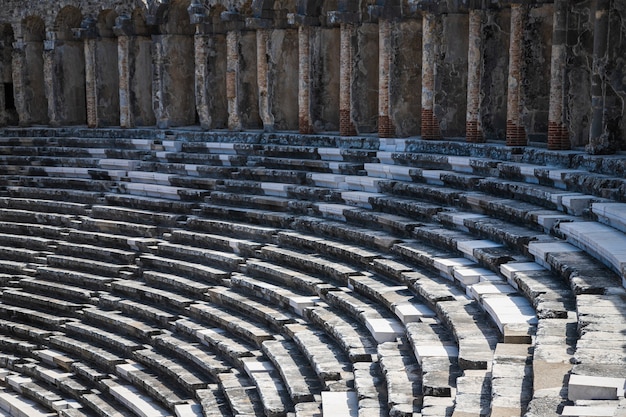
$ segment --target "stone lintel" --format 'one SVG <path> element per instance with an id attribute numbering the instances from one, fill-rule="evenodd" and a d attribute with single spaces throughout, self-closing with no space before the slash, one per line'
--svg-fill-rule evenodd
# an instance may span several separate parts
<path id="1" fill-rule="evenodd" d="M 354 12 L 330 11 L 328 13 L 327 24 L 330 26 L 335 26 L 343 24 L 355 24 L 359 23 L 360 19 L 359 14 Z"/>
<path id="2" fill-rule="evenodd" d="M 288 13 L 287 16 L 287 21 L 289 25 L 294 26 L 320 26 L 321 23 L 319 18 L 317 17 L 299 14 L 297 13 Z"/>

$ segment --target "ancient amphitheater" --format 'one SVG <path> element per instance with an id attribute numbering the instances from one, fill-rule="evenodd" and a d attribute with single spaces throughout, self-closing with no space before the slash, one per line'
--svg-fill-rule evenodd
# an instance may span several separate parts
<path id="1" fill-rule="evenodd" d="M 619 0 L 539 1 L 469 0 L 0 0 L 0 415 L 22 417 L 168 416 L 245 417 L 469 417 L 626 416 L 626 2 Z"/>

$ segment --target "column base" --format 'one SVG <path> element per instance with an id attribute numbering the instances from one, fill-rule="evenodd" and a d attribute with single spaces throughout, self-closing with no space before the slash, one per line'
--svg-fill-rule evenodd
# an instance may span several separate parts
<path id="1" fill-rule="evenodd" d="M 553 122 L 549 122 L 548 133 L 548 150 L 567 150 L 571 149 L 570 137 L 568 128 L 566 126 Z"/>
<path id="2" fill-rule="evenodd" d="M 299 118 L 299 133 L 302 134 L 312 134 L 316 133 L 314 128 L 310 123 L 308 118 Z"/>
<path id="3" fill-rule="evenodd" d="M 356 136 L 357 133 L 351 118 L 350 110 L 340 110 L 340 136 Z"/>
<path id="4" fill-rule="evenodd" d="M 432 110 L 428 109 L 422 109 L 421 113 L 422 121 L 421 133 L 422 139 L 429 140 L 435 140 L 442 139 L 442 135 L 437 118 Z"/>
<path id="5" fill-rule="evenodd" d="M 378 134 L 380 138 L 391 138 L 395 137 L 395 127 L 390 117 L 388 116 L 378 116 Z"/>
<path id="6" fill-rule="evenodd" d="M 466 141 L 470 143 L 484 143 L 485 141 L 482 131 L 478 122 L 474 121 L 467 121 L 466 124 Z"/>
<path id="7" fill-rule="evenodd" d="M 527 146 L 527 139 L 526 135 L 525 128 L 516 124 L 511 121 L 507 121 L 506 140 L 506 146 Z"/>

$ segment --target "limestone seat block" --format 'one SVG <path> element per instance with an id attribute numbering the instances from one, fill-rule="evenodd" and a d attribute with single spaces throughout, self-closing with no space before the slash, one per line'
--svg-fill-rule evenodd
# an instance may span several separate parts
<path id="1" fill-rule="evenodd" d="M 178 404 L 174 406 L 174 410 L 177 417 L 203 417 L 203 409 L 201 405 L 196 403 L 190 403 L 188 404 Z"/>
<path id="2" fill-rule="evenodd" d="M 479 283 L 481 281 L 481 277 L 486 276 L 490 276 L 494 274 L 491 271 L 485 268 L 459 268 L 454 270 L 454 278 L 460 282 L 463 286 L 467 286 Z"/>
<path id="3" fill-rule="evenodd" d="M 403 324 L 420 321 L 424 318 L 432 318 L 436 317 L 436 313 L 425 304 L 409 302 L 404 302 L 398 304 L 394 306 L 394 313 L 396 314 Z"/>
<path id="4" fill-rule="evenodd" d="M 375 340 L 379 343 L 394 341 L 399 337 L 401 337 L 404 333 L 404 328 L 402 324 L 395 319 L 377 318 L 366 317 L 366 326 L 371 333 Z"/>
<path id="5" fill-rule="evenodd" d="M 325 417 L 358 417 L 359 414 L 358 399 L 356 392 L 351 391 L 341 392 L 329 392 L 325 391 L 321 393 L 322 401 L 322 415 Z"/>
<path id="6" fill-rule="evenodd" d="M 460 268 L 458 269 L 472 267 L 477 265 L 471 260 L 466 258 L 434 258 L 434 267 L 439 270 L 443 277 L 449 279 L 453 279 L 455 269 Z"/>
<path id="7" fill-rule="evenodd" d="M 6 412 L 11 416 L 26 417 L 53 417 L 57 416 L 57 412 L 46 412 L 41 410 L 34 401 L 25 399 L 18 395 L 12 393 L 6 389 L 2 389 L 0 392 L 0 408 Z"/>
<path id="8" fill-rule="evenodd" d="M 130 385 L 120 384 L 112 380 L 108 380 L 104 383 L 109 387 L 109 393 L 128 408 L 134 412 L 138 417 L 166 417 L 171 414 L 155 403 L 152 399 L 138 391 L 134 386 Z"/>
<path id="9" fill-rule="evenodd" d="M 580 400 L 615 400 L 624 396 L 626 387 L 626 378 L 601 377 L 571 374 L 569 379 L 568 392 L 568 398 L 573 401 Z"/>
<path id="10" fill-rule="evenodd" d="M 568 417 L 613 417 L 617 409 L 617 406 L 565 406 L 562 411 L 561 416 Z"/>
<path id="11" fill-rule="evenodd" d="M 503 245 L 493 241 L 489 240 L 466 240 L 462 241 L 457 241 L 457 249 L 472 258 L 474 257 L 474 250 L 477 249 L 498 248 L 503 246 Z"/>
<path id="12" fill-rule="evenodd" d="M 525 297 L 518 296 L 486 295 L 482 297 L 482 303 L 485 309 L 497 325 L 501 333 L 505 333 L 505 327 L 507 324 L 522 323 L 526 323 L 529 325 L 536 325 L 538 321 L 534 309 L 530 303 Z"/>
<path id="13" fill-rule="evenodd" d="M 613 202 L 607 203 L 601 203 L 597 202 L 592 204 L 592 212 L 597 216 L 599 221 L 610 226 L 622 231 L 622 232 L 626 233 L 626 203 L 617 203 Z"/>

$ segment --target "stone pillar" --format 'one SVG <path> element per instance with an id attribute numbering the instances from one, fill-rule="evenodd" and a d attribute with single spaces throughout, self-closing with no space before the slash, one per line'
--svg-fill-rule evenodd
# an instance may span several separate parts
<path id="1" fill-rule="evenodd" d="M 311 28 L 307 25 L 301 25 L 298 29 L 299 49 L 299 92 L 298 96 L 299 116 L 299 133 L 304 134 L 310 134 L 315 132 L 312 123 L 311 88 L 311 65 L 310 46 Z"/>
<path id="2" fill-rule="evenodd" d="M 511 28 L 509 52 L 509 66 L 508 85 L 507 108 L 507 120 L 506 143 L 509 146 L 527 146 L 527 141 L 526 132 L 522 122 L 521 107 L 522 85 L 523 47 L 523 37 L 525 17 L 525 7 L 519 4 L 511 4 Z"/>
<path id="3" fill-rule="evenodd" d="M 274 118 L 271 111 L 271 97 L 269 77 L 269 58 L 268 53 L 269 29 L 256 29 L 257 58 L 257 79 L 259 94 L 259 114 L 263 124 L 264 131 L 269 132 L 274 131 Z"/>
<path id="4" fill-rule="evenodd" d="M 87 119 L 87 123 L 88 127 L 93 128 L 99 126 L 97 103 L 98 103 L 97 90 L 97 79 L 96 68 L 97 64 L 96 59 L 96 37 L 86 37 L 84 40 L 85 66 L 86 86 L 86 97 Z"/>
<path id="5" fill-rule="evenodd" d="M 565 94 L 565 77 L 567 54 L 567 11 L 568 5 L 566 0 L 555 0 L 554 6 L 553 31 L 551 61 L 550 99 L 549 108 L 548 149 L 553 150 L 566 150 L 571 148 L 570 141 L 569 130 L 566 118 L 565 111 L 567 98 Z"/>
<path id="6" fill-rule="evenodd" d="M 157 127 L 162 128 L 168 127 L 169 115 L 165 95 L 165 89 L 163 85 L 164 81 L 164 55 L 165 53 L 163 44 L 160 39 L 153 43 L 153 86 L 152 90 L 153 98 L 153 109 L 155 114 Z M 155 36 L 155 38 L 160 38 L 160 36 Z"/>
<path id="7" fill-rule="evenodd" d="M 593 61 L 591 92 L 592 98 L 592 116 L 590 132 L 590 142 L 587 147 L 587 151 L 593 154 L 603 154 L 614 153 L 617 149 L 617 145 L 607 129 L 607 122 L 605 114 L 606 110 L 606 66 L 608 62 L 609 16 L 610 0 L 598 0 L 596 8 L 594 30 Z"/>
<path id="8" fill-rule="evenodd" d="M 484 142 L 484 137 L 481 122 L 481 82 L 483 63 L 483 49 L 482 26 L 484 11 L 477 9 L 471 9 L 469 12 L 469 37 L 468 60 L 467 103 L 466 126 L 466 138 L 467 142 L 480 143 Z"/>
<path id="9" fill-rule="evenodd" d="M 239 48 L 240 32 L 237 30 L 231 30 L 227 32 L 226 40 L 227 54 L 226 93 L 227 91 L 228 111 L 229 115 L 228 120 L 228 129 L 238 131 L 242 129 L 242 125 L 238 100 L 239 94 Z"/>
<path id="10" fill-rule="evenodd" d="M 195 78 L 195 91 L 196 107 L 200 123 L 203 129 L 211 129 L 212 125 L 212 119 L 210 105 L 210 100 L 207 88 L 208 80 L 210 76 L 210 71 L 208 63 L 209 58 L 209 54 L 212 48 L 212 39 L 209 35 L 201 33 L 197 30 L 194 40 Z"/>
<path id="11" fill-rule="evenodd" d="M 352 72 L 353 61 L 352 56 L 352 38 L 354 29 L 354 25 L 350 23 L 341 23 L 340 30 L 340 86 L 339 108 L 340 116 L 340 136 L 353 136 L 357 134 L 352 118 L 351 109 L 352 109 L 351 102 Z"/>
<path id="12" fill-rule="evenodd" d="M 379 137 L 384 138 L 389 138 L 395 136 L 395 128 L 390 116 L 390 78 L 391 70 L 392 50 L 391 22 L 387 19 L 381 19 L 379 22 L 379 98 L 378 103 L 379 107 L 378 128 Z"/>
<path id="13" fill-rule="evenodd" d="M 428 12 L 424 12 L 423 17 L 423 31 L 422 38 L 423 42 L 422 59 L 422 104 L 421 115 L 422 122 L 421 131 L 422 139 L 441 139 L 441 133 L 439 123 L 435 115 L 434 110 L 435 80 L 435 68 L 436 46 L 437 40 L 436 33 L 437 19 L 435 15 Z"/>
<path id="14" fill-rule="evenodd" d="M 26 126 L 31 123 L 31 119 L 26 101 L 25 90 L 25 86 L 27 77 L 26 72 L 27 67 L 26 62 L 26 46 L 25 42 L 19 40 L 13 43 L 12 64 L 12 76 L 14 87 L 14 97 L 15 105 L 18 116 L 20 126 Z"/>
<path id="15" fill-rule="evenodd" d="M 130 67 L 130 51 L 131 37 L 127 35 L 118 35 L 118 63 L 119 85 L 120 113 L 120 126 L 123 128 L 131 128 L 135 126 L 131 103 Z"/>
<path id="16" fill-rule="evenodd" d="M 62 116 L 58 113 L 62 110 L 57 105 L 61 92 L 60 79 L 55 76 L 56 40 L 52 39 L 48 39 L 44 41 L 44 61 L 44 81 L 45 93 L 48 104 L 48 110 L 49 124 L 52 126 L 60 126 L 62 122 Z"/>

